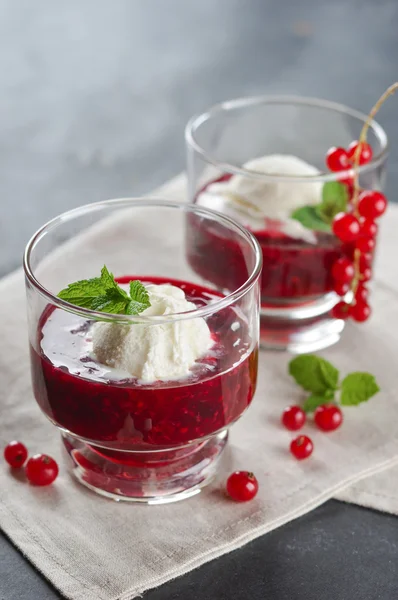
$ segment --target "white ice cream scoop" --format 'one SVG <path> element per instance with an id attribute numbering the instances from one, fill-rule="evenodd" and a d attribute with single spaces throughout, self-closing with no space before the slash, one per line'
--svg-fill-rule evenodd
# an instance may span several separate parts
<path id="1" fill-rule="evenodd" d="M 313 233 L 296 221 L 289 223 L 291 214 L 297 209 L 307 205 L 315 205 L 321 202 L 322 190 L 322 182 L 313 181 L 293 182 L 278 180 L 277 176 L 288 177 L 311 177 L 319 174 L 318 169 L 295 156 L 274 154 L 253 159 L 242 166 L 247 170 L 274 176 L 274 179 L 259 179 L 241 174 L 233 175 L 228 181 L 211 183 L 199 196 L 197 202 L 202 205 L 221 211 L 235 218 L 254 231 L 264 229 L 265 218 L 286 221 L 282 229 L 285 234 L 295 238 L 303 239 L 311 243 L 315 243 L 315 237 Z"/>
<path id="2" fill-rule="evenodd" d="M 206 354 L 213 342 L 209 328 L 205 320 L 199 317 L 190 319 L 157 324 L 133 324 L 129 325 L 101 322 L 95 325 L 93 331 L 93 350 L 96 360 L 100 363 L 127 373 L 144 382 L 175 379 L 188 375 L 196 360 Z M 170 284 L 147 284 L 146 288 L 148 292 L 151 306 L 142 312 L 142 316 L 160 316 L 189 311 L 196 308 L 195 304 L 187 300 L 183 290 Z"/>

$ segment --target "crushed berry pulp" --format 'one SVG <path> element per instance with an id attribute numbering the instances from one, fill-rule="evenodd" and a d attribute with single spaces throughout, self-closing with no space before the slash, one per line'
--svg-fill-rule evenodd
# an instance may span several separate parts
<path id="1" fill-rule="evenodd" d="M 98 364 L 87 349 L 93 323 L 52 306 L 46 308 L 40 320 L 37 335 L 37 349 L 31 347 L 31 357 L 33 388 L 37 402 L 49 419 L 66 431 L 93 444 L 108 449 L 134 451 L 177 447 L 204 438 L 222 430 L 237 419 L 249 405 L 255 392 L 257 369 L 257 346 L 253 346 L 245 321 L 232 307 L 223 308 L 206 319 L 215 343 L 207 354 L 196 362 L 189 376 L 178 380 L 143 383 L 131 377 L 118 378 L 110 368 Z M 201 286 L 181 281 L 153 277 L 139 278 L 145 283 L 170 283 L 183 289 L 188 300 L 202 307 L 215 300 L 219 294 Z M 127 283 L 135 277 L 118 278 L 118 283 Z"/>

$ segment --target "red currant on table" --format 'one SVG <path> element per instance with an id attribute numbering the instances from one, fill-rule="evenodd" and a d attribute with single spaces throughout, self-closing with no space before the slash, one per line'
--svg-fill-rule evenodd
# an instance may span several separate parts
<path id="1" fill-rule="evenodd" d="M 318 427 L 318 428 L 324 431 L 332 431 L 337 429 L 342 424 L 343 418 L 342 412 L 339 407 L 333 404 L 327 404 L 319 406 L 315 411 L 314 416 L 315 423 Z"/>
<path id="2" fill-rule="evenodd" d="M 326 158 L 326 164 L 328 168 L 332 171 L 336 172 L 344 170 L 350 168 L 350 162 L 346 150 L 340 147 L 332 147 L 327 151 Z"/>
<path id="3" fill-rule="evenodd" d="M 354 215 L 347 213 L 340 213 L 335 216 L 333 220 L 332 227 L 333 232 L 341 241 L 346 242 L 351 242 L 357 239 L 360 233 L 360 224 L 358 220 Z"/>
<path id="4" fill-rule="evenodd" d="M 335 305 L 332 309 L 332 316 L 337 319 L 339 319 L 346 320 L 349 316 L 350 305 L 344 302 L 339 302 L 339 303 Z"/>
<path id="5" fill-rule="evenodd" d="M 371 219 L 361 218 L 360 223 L 361 228 L 360 233 L 361 236 L 368 238 L 374 238 L 377 234 L 378 229 L 378 225 Z"/>
<path id="6" fill-rule="evenodd" d="M 291 442 L 290 447 L 290 451 L 295 458 L 299 460 L 302 460 L 309 457 L 313 451 L 313 444 L 310 438 L 304 435 L 300 435 Z"/>
<path id="7" fill-rule="evenodd" d="M 56 461 L 52 458 L 44 454 L 36 454 L 28 460 L 26 467 L 26 475 L 30 483 L 39 486 L 45 486 L 51 484 L 57 477 L 59 470 Z"/>
<path id="8" fill-rule="evenodd" d="M 363 322 L 369 319 L 371 312 L 370 306 L 364 301 L 359 301 L 350 308 L 350 317 L 354 319 L 355 321 L 359 322 Z"/>
<path id="9" fill-rule="evenodd" d="M 339 282 L 338 281 L 334 283 L 333 289 L 335 293 L 342 297 L 346 295 L 350 289 L 349 283 Z"/>
<path id="10" fill-rule="evenodd" d="M 346 284 L 351 282 L 354 276 L 355 272 L 354 266 L 352 262 L 347 258 L 344 257 L 339 259 L 333 264 L 332 269 L 332 276 L 335 282 L 346 283 Z"/>
<path id="11" fill-rule="evenodd" d="M 23 466 L 28 456 L 28 451 L 24 444 L 18 441 L 12 441 L 4 448 L 4 457 L 8 464 L 13 468 L 19 468 Z"/>
<path id="12" fill-rule="evenodd" d="M 258 483 L 256 478 L 253 473 L 246 471 L 237 471 L 230 475 L 227 481 L 227 492 L 232 499 L 238 502 L 243 502 L 248 501 L 254 498 L 258 491 Z"/>
<path id="13" fill-rule="evenodd" d="M 368 219 L 374 219 L 378 218 L 383 215 L 387 207 L 387 199 L 381 192 L 369 190 L 364 190 L 359 194 L 358 201 L 358 211 L 360 215 Z"/>
<path id="14" fill-rule="evenodd" d="M 361 165 L 365 164 L 371 161 L 373 154 L 371 146 L 368 143 L 364 142 L 360 144 L 358 141 L 352 141 L 348 148 L 347 153 L 349 160 L 354 161 L 356 156 L 356 152 L 359 145 L 360 149 L 359 164 Z"/>
<path id="15" fill-rule="evenodd" d="M 306 415 L 304 411 L 298 406 L 288 406 L 284 411 L 282 415 L 282 423 L 288 430 L 295 431 L 300 429 L 305 423 L 306 419 Z"/>

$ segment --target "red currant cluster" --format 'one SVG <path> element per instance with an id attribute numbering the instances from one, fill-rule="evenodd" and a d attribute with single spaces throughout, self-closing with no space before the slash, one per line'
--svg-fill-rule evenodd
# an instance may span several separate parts
<path id="1" fill-rule="evenodd" d="M 333 233 L 345 244 L 352 245 L 352 257 L 338 259 L 332 268 L 334 283 L 334 291 L 343 298 L 351 290 L 353 299 L 349 305 L 345 300 L 340 302 L 333 308 L 333 313 L 336 318 L 343 319 L 350 317 L 359 322 L 366 321 L 371 313 L 368 303 L 368 290 L 365 284 L 371 279 L 371 269 L 376 236 L 378 227 L 375 221 L 384 214 L 387 207 L 387 200 L 384 195 L 377 191 L 359 189 L 357 167 L 371 161 L 373 154 L 371 146 L 366 142 L 366 134 L 372 120 L 386 99 L 398 90 L 398 81 L 385 91 L 370 112 L 360 136 L 360 142 L 356 141 L 352 142 L 347 149 L 333 147 L 327 152 L 326 161 L 327 167 L 334 172 L 353 170 L 354 176 L 338 180 L 347 186 L 350 199 L 349 212 L 337 214 L 332 223 Z M 258 483 L 253 473 L 241 471 L 231 474 L 227 482 L 227 491 L 231 498 L 240 502 L 253 499 L 258 492 Z M 328 432 L 336 430 L 343 422 L 342 410 L 332 402 L 317 407 L 314 413 L 314 421 L 316 426 L 323 431 Z M 306 414 L 300 406 L 291 406 L 286 408 L 282 416 L 282 423 L 289 431 L 297 431 L 302 428 L 306 421 Z M 291 442 L 290 450 L 294 457 L 301 461 L 313 453 L 313 442 L 307 435 L 300 435 Z"/>
<path id="2" fill-rule="evenodd" d="M 31 484 L 39 486 L 45 486 L 51 484 L 56 478 L 58 474 L 58 466 L 55 460 L 48 456 L 43 454 L 36 454 L 30 458 L 26 464 L 25 473 L 28 480 Z M 23 467 L 28 457 L 28 451 L 25 445 L 17 441 L 12 441 L 4 448 L 4 457 L 7 463 L 14 469 L 18 469 Z"/>
<path id="3" fill-rule="evenodd" d="M 340 180 L 347 186 L 350 197 L 350 207 L 348 212 L 336 214 L 332 224 L 332 231 L 340 240 L 351 247 L 352 258 L 341 257 L 332 265 L 332 274 L 334 282 L 334 290 L 340 297 L 345 297 L 348 292 L 352 291 L 352 300 L 349 304 L 344 299 L 333 308 L 332 313 L 335 318 L 344 319 L 350 317 L 358 322 L 364 322 L 369 318 L 371 311 L 368 301 L 369 292 L 366 283 L 371 279 L 371 269 L 376 236 L 378 228 L 376 220 L 383 215 L 387 207 L 387 199 L 381 192 L 370 190 L 360 190 L 354 183 L 354 178 Z M 333 147 L 326 154 L 326 165 L 332 172 L 338 172 L 366 164 L 372 159 L 373 153 L 369 143 L 353 141 L 347 149 Z"/>
<path id="4" fill-rule="evenodd" d="M 343 415 L 341 409 L 333 403 L 318 406 L 314 413 L 314 421 L 316 426 L 321 430 L 325 432 L 333 431 L 340 427 L 343 421 Z M 287 407 L 282 414 L 282 423 L 287 430 L 296 431 L 302 428 L 306 422 L 306 414 L 301 407 L 296 405 Z M 313 442 L 307 435 L 301 435 L 291 441 L 290 450 L 296 459 L 301 460 L 309 457 L 313 451 Z"/>

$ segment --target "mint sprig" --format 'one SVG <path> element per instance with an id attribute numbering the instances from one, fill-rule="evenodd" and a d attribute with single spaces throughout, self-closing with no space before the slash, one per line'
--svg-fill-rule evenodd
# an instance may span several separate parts
<path id="1" fill-rule="evenodd" d="M 322 190 L 322 200 L 318 205 L 312 206 L 305 206 L 297 209 L 291 214 L 291 218 L 297 220 L 306 228 L 319 231 L 331 232 L 331 224 L 335 216 L 341 212 L 346 212 L 349 198 L 347 188 L 345 184 L 335 181 L 324 183 Z"/>
<path id="2" fill-rule="evenodd" d="M 354 372 L 348 375 L 339 383 L 339 371 L 328 361 L 316 355 L 300 355 L 290 361 L 289 366 L 289 373 L 304 390 L 311 392 L 304 403 L 303 408 L 304 412 L 314 412 L 318 406 L 327 403 L 338 403 L 335 394 L 339 393 L 339 401 L 342 406 L 354 406 L 366 401 L 380 391 L 379 387 L 374 376 L 366 372 Z"/>
<path id="3" fill-rule="evenodd" d="M 96 278 L 81 280 L 68 285 L 67 287 L 59 292 L 58 297 L 76 306 L 100 312 L 115 314 L 119 314 L 136 315 L 142 312 L 147 308 L 151 306 L 148 293 L 144 285 L 138 280 L 130 281 L 130 295 L 118 285 L 112 273 L 110 273 L 105 265 L 101 271 L 101 276 Z"/>

